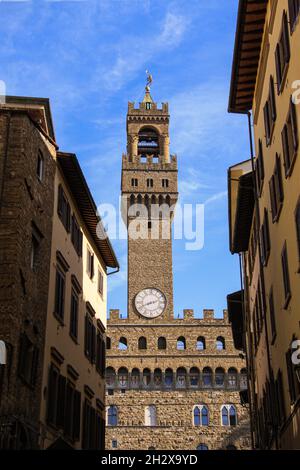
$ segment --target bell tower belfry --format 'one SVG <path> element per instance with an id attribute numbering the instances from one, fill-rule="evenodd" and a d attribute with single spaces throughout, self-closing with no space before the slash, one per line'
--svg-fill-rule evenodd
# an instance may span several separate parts
<path id="1" fill-rule="evenodd" d="M 128 102 L 127 125 L 127 153 L 123 155 L 122 164 L 122 183 L 121 188 L 126 210 L 123 210 L 123 218 L 128 230 L 128 318 L 132 321 L 144 323 L 159 322 L 165 322 L 173 319 L 173 284 L 171 227 L 174 207 L 178 198 L 177 179 L 177 159 L 175 155 L 170 155 L 169 146 L 169 115 L 168 104 L 163 102 L 160 108 L 153 100 L 150 93 L 150 88 L 147 84 L 143 101 L 136 108 L 133 102 Z"/>

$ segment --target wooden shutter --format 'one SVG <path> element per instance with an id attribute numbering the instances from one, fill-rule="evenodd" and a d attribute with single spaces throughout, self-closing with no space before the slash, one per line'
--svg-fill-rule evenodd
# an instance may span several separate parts
<path id="1" fill-rule="evenodd" d="M 89 449 L 96 449 L 96 413 L 95 409 L 91 407 L 90 410 L 90 432 L 89 445 Z"/>
<path id="2" fill-rule="evenodd" d="M 90 325 L 91 335 L 91 359 L 92 363 L 95 363 L 96 359 L 96 330 L 95 326 L 91 323 Z"/>
<path id="3" fill-rule="evenodd" d="M 277 44 L 275 54 L 276 69 L 277 83 L 277 93 L 280 94 L 281 85 L 282 77 L 281 72 L 280 53 L 280 46 L 281 45 Z"/>
<path id="4" fill-rule="evenodd" d="M 74 406 L 73 427 L 73 437 L 76 442 L 80 439 L 80 434 L 81 414 L 81 394 L 78 390 L 74 390 Z"/>
<path id="5" fill-rule="evenodd" d="M 58 200 L 57 211 L 59 216 L 62 216 L 63 208 L 62 210 L 63 198 L 63 190 L 61 185 L 59 185 L 58 190 Z"/>
<path id="6" fill-rule="evenodd" d="M 282 30 L 283 38 L 284 54 L 285 62 L 288 63 L 290 59 L 290 44 L 289 40 L 288 23 L 287 16 L 286 12 L 284 12 L 283 17 Z"/>
<path id="7" fill-rule="evenodd" d="M 270 81 L 270 93 L 269 91 L 270 108 L 272 120 L 274 123 L 276 120 L 277 115 L 276 110 L 276 105 L 274 87 L 274 83 L 273 76 L 271 76 Z"/>
<path id="8" fill-rule="evenodd" d="M 60 375 L 59 374 L 58 383 L 57 405 L 56 425 L 63 428 L 64 426 L 65 416 L 66 394 L 66 379 L 64 376 Z"/>
<path id="9" fill-rule="evenodd" d="M 83 234 L 79 228 L 79 239 L 78 250 L 78 254 L 81 258 L 82 256 L 82 252 L 83 238 Z"/>
<path id="10" fill-rule="evenodd" d="M 85 353 L 88 358 L 90 357 L 89 342 L 89 320 L 88 315 L 86 315 L 85 320 L 85 344 L 84 349 L 85 347 Z"/>
<path id="11" fill-rule="evenodd" d="M 33 351 L 31 369 L 31 385 L 34 386 L 36 382 L 38 369 L 39 359 L 39 349 L 36 347 L 34 347 Z"/>
<path id="12" fill-rule="evenodd" d="M 292 353 L 290 349 L 289 349 L 286 354 L 286 363 L 288 379 L 289 391 L 291 404 L 294 404 L 296 397 L 296 391 L 295 387 L 293 369 L 293 365 L 291 359 L 291 355 Z"/>
<path id="13" fill-rule="evenodd" d="M 281 134 L 283 151 L 284 160 L 285 176 L 287 176 L 290 167 L 289 148 L 287 140 L 287 125 L 285 124 Z"/>
<path id="14" fill-rule="evenodd" d="M 271 203 L 272 217 L 273 221 L 275 220 L 277 212 L 276 207 L 276 203 L 274 189 L 274 176 L 273 174 L 269 183 L 270 197 Z"/>
<path id="15" fill-rule="evenodd" d="M 64 431 L 65 435 L 71 438 L 73 438 L 73 431 L 74 409 L 74 386 L 69 382 L 67 382 L 66 387 L 66 401 L 65 406 L 64 427 Z"/>
<path id="16" fill-rule="evenodd" d="M 48 388 L 47 393 L 47 422 L 50 424 L 55 424 L 56 418 L 57 393 L 58 376 L 58 372 L 56 368 L 55 368 L 53 364 L 51 364 L 49 370 Z"/>
<path id="17" fill-rule="evenodd" d="M 68 233 L 70 232 L 71 222 L 71 212 L 70 205 L 68 201 L 66 201 L 66 222 L 65 220 L 66 225 L 65 227 Z"/>
<path id="18" fill-rule="evenodd" d="M 268 102 L 267 102 L 264 107 L 264 121 L 265 125 L 266 141 L 266 145 L 268 146 L 270 142 L 270 129 L 269 112 L 269 107 Z"/>
<path id="19" fill-rule="evenodd" d="M 297 116 L 296 113 L 296 107 L 292 100 L 291 99 L 290 106 L 290 116 L 292 129 L 293 141 L 295 153 L 297 151 L 299 143 L 298 136 Z"/>

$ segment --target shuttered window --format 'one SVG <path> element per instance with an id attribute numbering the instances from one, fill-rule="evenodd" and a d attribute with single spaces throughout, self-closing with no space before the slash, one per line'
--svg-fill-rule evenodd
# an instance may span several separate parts
<path id="1" fill-rule="evenodd" d="M 96 368 L 99 373 L 102 377 L 104 377 L 105 367 L 105 356 L 106 352 L 105 341 L 103 334 L 98 329 L 97 336 L 97 343 L 96 364 Z"/>
<path id="2" fill-rule="evenodd" d="M 75 339 L 77 339 L 78 335 L 78 296 L 74 289 L 72 289 L 71 297 L 71 301 L 70 322 L 70 335 Z"/>
<path id="3" fill-rule="evenodd" d="M 284 198 L 281 167 L 280 157 L 276 153 L 276 161 L 273 175 L 269 183 L 270 195 L 271 204 L 272 216 L 273 223 L 277 221 L 279 217 L 283 202 Z"/>
<path id="4" fill-rule="evenodd" d="M 90 318 L 89 314 L 86 314 L 85 321 L 85 354 L 91 363 L 95 363 L 96 355 L 96 329 L 91 318 Z"/>
<path id="5" fill-rule="evenodd" d="M 94 255 L 88 248 L 87 251 L 87 272 L 91 280 L 94 276 Z"/>
<path id="6" fill-rule="evenodd" d="M 47 397 L 47 422 L 57 428 L 61 429 L 66 437 L 73 441 L 79 440 L 80 436 L 81 410 L 81 393 L 76 389 L 74 384 L 64 376 L 60 374 L 58 369 L 52 363 L 49 370 L 48 390 Z"/>
<path id="7" fill-rule="evenodd" d="M 76 218 L 74 214 L 73 213 L 72 220 L 71 240 L 76 252 L 80 258 L 82 255 L 82 242 L 83 236 Z"/>
<path id="8" fill-rule="evenodd" d="M 271 288 L 269 296 L 269 306 L 270 320 L 272 337 L 271 342 L 272 340 L 272 344 L 274 344 L 276 337 L 277 333 L 276 326 L 276 319 L 275 312 L 274 299 L 273 288 Z"/>
<path id="9" fill-rule="evenodd" d="M 284 308 L 286 309 L 289 303 L 291 296 L 290 278 L 289 274 L 288 257 L 287 249 L 287 245 L 285 242 L 282 252 L 281 256 L 282 266 L 283 283 L 284 293 L 284 301 L 285 299 Z"/>
<path id="10" fill-rule="evenodd" d="M 61 270 L 57 267 L 56 272 L 55 294 L 55 301 L 54 312 L 56 316 L 63 323 L 64 315 L 65 292 L 65 277 Z"/>
<path id="11" fill-rule="evenodd" d="M 36 383 L 37 373 L 39 358 L 39 351 L 38 347 L 33 344 L 24 332 L 20 338 L 19 356 L 18 373 L 23 380 L 26 384 L 33 387 Z"/>
<path id="12" fill-rule="evenodd" d="M 289 9 L 290 29 L 292 34 L 294 30 L 295 29 L 296 25 L 300 10 L 300 0 L 288 0 Z"/>
<path id="13" fill-rule="evenodd" d="M 281 93 L 283 86 L 285 76 L 287 67 L 290 59 L 290 46 L 288 28 L 288 24 L 287 15 L 284 10 L 282 21 L 282 28 L 279 41 L 276 48 L 275 55 L 276 68 L 277 78 L 277 88 L 278 94 Z"/>
<path id="14" fill-rule="evenodd" d="M 259 195 L 261 195 L 264 179 L 264 168 L 263 153 L 262 142 L 259 138 L 258 147 L 258 153 L 256 161 L 255 170 L 256 180 L 257 184 L 257 188 Z"/>
<path id="15" fill-rule="evenodd" d="M 268 212 L 266 208 L 264 211 L 264 217 L 263 224 L 261 228 L 261 248 L 262 254 L 261 252 L 262 258 L 262 262 L 265 267 L 267 264 L 270 252 L 270 242 L 269 223 Z"/>
<path id="16" fill-rule="evenodd" d="M 58 205 L 57 210 L 59 217 L 68 233 L 70 232 L 71 218 L 71 214 L 70 205 L 65 194 L 61 185 L 59 185 L 58 190 Z"/>
<path id="17" fill-rule="evenodd" d="M 266 142 L 266 146 L 270 145 L 273 131 L 277 115 L 276 112 L 276 107 L 274 87 L 274 81 L 272 76 L 270 77 L 269 92 L 268 99 L 264 107 L 264 120 L 265 124 Z"/>
<path id="18" fill-rule="evenodd" d="M 103 295 L 103 275 L 99 268 L 98 270 L 98 292 L 102 297 Z"/>
<path id="19" fill-rule="evenodd" d="M 298 138 L 298 129 L 297 122 L 296 109 L 295 105 L 291 99 L 289 111 L 286 123 L 282 131 L 282 142 L 284 161 L 285 173 L 286 177 L 290 175 L 292 170 L 293 165 L 296 157 L 299 143 Z"/>

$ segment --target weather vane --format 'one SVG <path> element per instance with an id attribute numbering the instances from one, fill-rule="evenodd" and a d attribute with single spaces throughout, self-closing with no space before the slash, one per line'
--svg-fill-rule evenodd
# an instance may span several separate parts
<path id="1" fill-rule="evenodd" d="M 152 85 L 153 80 L 152 76 L 148 70 L 146 70 L 147 77 L 146 88 L 148 90 L 150 90 L 150 86 Z"/>

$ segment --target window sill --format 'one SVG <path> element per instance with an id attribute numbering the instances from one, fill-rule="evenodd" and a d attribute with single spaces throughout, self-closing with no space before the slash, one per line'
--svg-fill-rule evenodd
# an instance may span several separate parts
<path id="1" fill-rule="evenodd" d="M 289 167 L 285 172 L 285 175 L 286 179 L 290 177 L 291 177 L 295 163 L 298 151 L 295 151 Z"/>
<path id="2" fill-rule="evenodd" d="M 73 342 L 77 345 L 79 345 L 78 338 L 71 333 L 69 333 L 69 335 Z"/>
<path id="3" fill-rule="evenodd" d="M 283 71 L 282 78 L 280 85 L 278 89 L 278 95 L 282 94 L 283 90 L 284 89 L 287 77 L 287 74 L 289 66 L 289 62 L 287 63 L 286 63 Z"/>
<path id="4" fill-rule="evenodd" d="M 65 327 L 65 324 L 62 318 L 55 312 L 53 312 L 53 314 L 56 319 L 60 324 L 62 327 Z"/>
<path id="5" fill-rule="evenodd" d="M 281 202 L 278 210 L 277 213 L 273 219 L 272 217 L 272 222 L 275 223 L 277 223 L 279 220 L 281 213 L 283 205 L 283 202 Z"/>
<path id="6" fill-rule="evenodd" d="M 283 308 L 285 309 L 283 310 L 287 310 L 288 307 L 292 296 L 291 297 L 291 293 L 289 293 L 286 298 Z"/>

